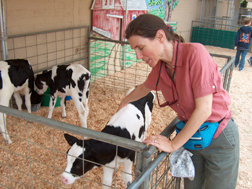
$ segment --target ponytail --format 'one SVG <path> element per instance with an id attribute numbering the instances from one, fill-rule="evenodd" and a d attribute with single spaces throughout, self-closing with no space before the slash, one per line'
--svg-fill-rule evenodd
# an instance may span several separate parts
<path id="1" fill-rule="evenodd" d="M 180 35 L 178 35 L 178 34 L 174 32 L 173 28 L 168 24 L 167 27 L 168 31 L 171 35 L 172 37 L 173 35 L 172 39 L 173 37 L 173 41 L 184 42 L 184 38 Z"/>

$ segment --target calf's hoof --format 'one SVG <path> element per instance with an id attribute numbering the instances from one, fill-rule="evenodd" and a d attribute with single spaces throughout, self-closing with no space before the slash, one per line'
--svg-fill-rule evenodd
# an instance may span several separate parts
<path id="1" fill-rule="evenodd" d="M 5 141 L 9 144 L 13 143 L 12 142 L 11 139 L 5 139 Z"/>
<path id="2" fill-rule="evenodd" d="M 130 186 L 131 182 L 130 181 L 127 183 L 127 187 Z"/>

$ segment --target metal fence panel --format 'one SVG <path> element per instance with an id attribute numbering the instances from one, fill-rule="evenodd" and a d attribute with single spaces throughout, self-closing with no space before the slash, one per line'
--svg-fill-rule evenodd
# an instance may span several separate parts
<path id="1" fill-rule="evenodd" d="M 48 69 L 55 65 L 65 64 L 74 62 L 79 63 L 83 65 L 88 69 L 88 51 L 89 47 L 88 42 L 89 30 L 89 26 L 83 26 L 79 27 L 76 27 L 54 30 L 38 32 L 18 35 L 7 36 L 8 52 L 7 59 L 20 59 L 18 58 L 27 59 L 33 67 L 34 72 L 37 72 Z M 3 61 L 3 57 L 1 53 L 1 58 Z"/>
<path id="2" fill-rule="evenodd" d="M 191 34 L 191 38 L 190 41 L 193 42 L 198 42 L 204 44 L 202 45 L 207 45 L 221 47 L 225 48 L 234 49 L 235 39 L 237 31 L 239 26 L 235 25 L 230 25 L 219 23 L 207 22 L 193 21 L 192 24 Z"/>
<path id="3" fill-rule="evenodd" d="M 92 81 L 95 83 L 102 83 L 103 86 L 108 86 L 113 87 L 119 89 L 127 90 L 127 89 L 138 85 L 142 83 L 146 78 L 151 70 L 146 64 L 136 64 L 141 61 L 136 59 L 135 51 L 131 49 L 129 44 L 126 42 L 111 40 L 93 37 L 89 37 L 90 51 L 90 69 L 92 77 Z"/>

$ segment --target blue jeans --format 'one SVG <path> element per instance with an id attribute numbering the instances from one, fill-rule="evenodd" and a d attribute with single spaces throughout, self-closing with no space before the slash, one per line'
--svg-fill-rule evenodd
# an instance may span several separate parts
<path id="1" fill-rule="evenodd" d="M 235 67 L 237 67 L 238 65 L 239 63 L 239 69 L 239 70 L 243 70 L 245 62 L 245 58 L 247 54 L 248 50 L 243 50 L 237 49 L 237 51 L 235 61 Z M 240 63 L 239 62 L 240 56 L 241 54 L 241 58 Z"/>
<path id="2" fill-rule="evenodd" d="M 252 66 L 252 55 L 249 59 L 249 61 L 248 61 L 251 66 Z"/>

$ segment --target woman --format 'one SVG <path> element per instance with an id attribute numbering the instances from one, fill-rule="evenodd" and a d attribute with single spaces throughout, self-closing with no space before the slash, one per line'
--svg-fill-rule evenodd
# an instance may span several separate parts
<path id="1" fill-rule="evenodd" d="M 130 44 L 131 48 L 135 50 L 137 59 L 141 59 L 147 63 L 152 69 L 146 81 L 137 87 L 127 96 L 122 101 L 118 109 L 123 107 L 130 102 L 134 101 L 146 95 L 152 90 L 161 90 L 166 102 L 159 106 L 169 105 L 173 110 L 177 112 L 178 118 L 186 123 L 184 127 L 172 141 L 166 137 L 159 135 L 149 137 L 145 139 L 145 143 L 153 145 L 166 152 L 172 152 L 182 147 L 204 122 L 220 122 L 216 132 L 210 145 L 204 149 L 198 150 L 190 150 L 193 154 L 192 158 L 195 168 L 195 177 L 193 182 L 186 178 L 184 184 L 186 189 L 190 188 L 195 189 L 207 188 L 218 189 L 224 189 L 235 188 L 238 174 L 239 156 L 239 138 L 238 129 L 231 116 L 231 112 L 228 107 L 230 103 L 230 98 L 227 92 L 223 88 L 222 78 L 216 63 L 211 57 L 203 45 L 196 43 L 182 43 L 181 38 L 165 25 L 162 19 L 156 16 L 148 14 L 143 14 L 134 19 L 128 26 L 125 32 L 125 36 Z"/>

